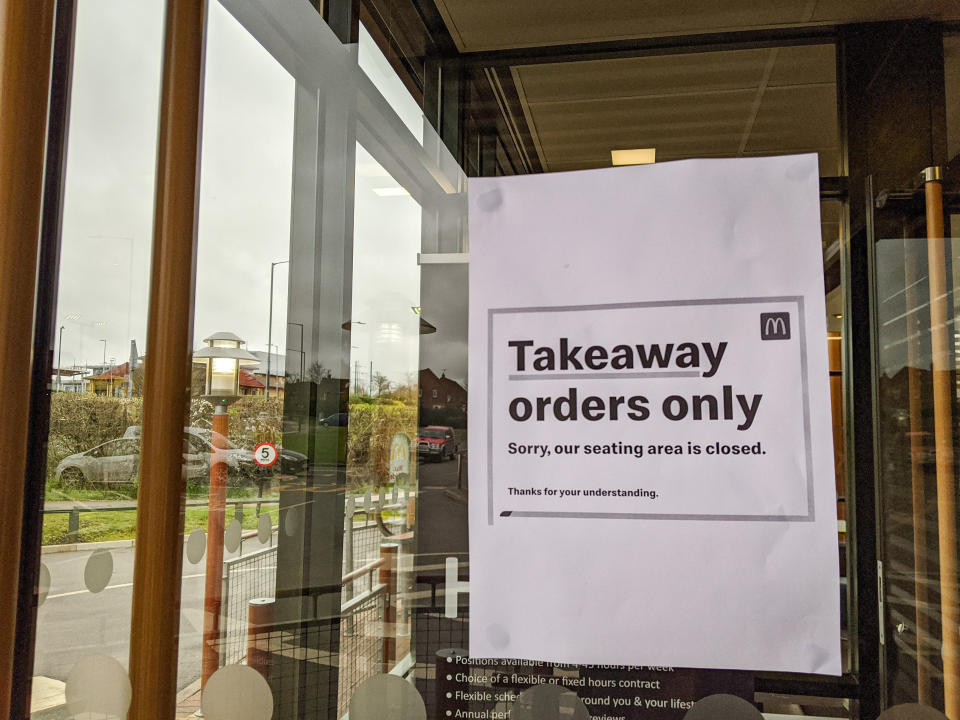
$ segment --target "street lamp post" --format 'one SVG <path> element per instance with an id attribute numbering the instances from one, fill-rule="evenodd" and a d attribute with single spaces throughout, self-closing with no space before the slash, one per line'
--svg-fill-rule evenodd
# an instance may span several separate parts
<path id="1" fill-rule="evenodd" d="M 268 343 L 267 354 L 268 352 L 268 368 L 269 370 L 270 364 L 270 360 L 274 350 L 275 350 L 279 360 L 279 348 L 276 344 Z M 275 389 L 275 397 L 279 397 L 279 379 L 277 385 Z M 270 376 L 268 371 L 267 378 L 267 390 L 269 393 L 269 382 Z"/>
<path id="2" fill-rule="evenodd" d="M 233 333 L 219 332 L 205 339 L 207 346 L 196 351 L 193 356 L 194 363 L 206 365 L 205 391 L 207 399 L 214 403 L 215 409 L 212 421 L 210 474 L 205 586 L 201 689 L 205 686 L 210 676 L 219 669 L 220 659 L 219 643 L 222 596 L 222 584 L 227 466 L 224 460 L 229 428 L 227 404 L 239 394 L 239 369 L 241 365 L 254 365 L 259 363 L 258 357 L 241 347 L 245 342 Z"/>
<path id="3" fill-rule="evenodd" d="M 268 340 L 266 378 L 266 398 L 269 399 L 270 395 L 270 356 L 271 354 L 270 349 L 272 341 L 272 319 L 273 301 L 274 279 L 274 270 L 277 265 L 290 262 L 288 260 L 276 261 L 271 263 L 270 278 L 270 292 L 269 303 L 268 326 Z"/>

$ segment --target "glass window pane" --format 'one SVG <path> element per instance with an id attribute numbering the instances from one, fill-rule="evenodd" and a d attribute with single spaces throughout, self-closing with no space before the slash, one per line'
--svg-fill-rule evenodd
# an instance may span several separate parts
<path id="1" fill-rule="evenodd" d="M 219 1 L 209 4 L 205 73 L 194 337 L 194 364 L 189 426 L 185 428 L 187 498 L 178 667 L 179 714 L 186 715 L 201 706 L 201 686 L 219 671 L 241 666 L 247 657 L 250 604 L 273 597 L 279 517 L 276 487 L 298 470 L 304 456 L 282 445 L 281 422 L 288 356 L 287 289 L 294 123 L 294 79 Z M 224 579 L 220 585 L 205 582 L 210 573 Z"/>
<path id="2" fill-rule="evenodd" d="M 72 708 L 73 712 L 96 711 L 107 696 L 125 678 L 129 655 L 129 630 L 140 447 L 130 438 L 141 423 L 143 366 L 146 354 L 147 293 L 151 245 L 164 3 L 160 1 L 82 0 L 77 3 L 57 319 L 58 328 L 54 359 L 41 574 L 49 579 L 49 591 L 38 610 L 33 692 L 44 697 L 33 709 L 66 713 L 65 703 L 86 675 L 95 679 L 90 703 Z"/>

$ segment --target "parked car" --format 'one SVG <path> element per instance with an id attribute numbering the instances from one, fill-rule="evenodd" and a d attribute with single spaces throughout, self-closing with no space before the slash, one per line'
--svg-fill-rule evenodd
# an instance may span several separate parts
<path id="1" fill-rule="evenodd" d="M 418 453 L 418 459 L 431 459 L 438 462 L 452 459 L 456 452 L 456 448 L 453 428 L 446 426 L 427 426 L 419 431 L 417 439 Z"/>
<path id="2" fill-rule="evenodd" d="M 64 458 L 58 465 L 54 473 L 63 486 L 81 486 L 88 483 L 105 485 L 130 483 L 139 472 L 140 450 L 140 439 L 120 438 L 109 441 L 83 452 L 77 453 Z"/>
<path id="3" fill-rule="evenodd" d="M 121 438 L 111 440 L 88 450 L 68 456 L 59 463 L 55 471 L 56 476 L 61 483 L 68 486 L 126 484 L 131 483 L 140 473 L 140 426 L 129 426 Z M 213 450 L 214 431 L 205 428 L 187 427 L 184 431 L 184 464 L 187 479 L 202 480 L 209 478 L 211 459 L 215 452 L 227 466 L 228 477 L 240 482 L 265 479 L 273 474 L 274 468 L 264 468 L 256 464 L 251 450 L 238 447 L 217 432 L 220 448 Z M 283 474 L 295 474 L 306 468 L 308 458 L 300 453 L 280 448 L 278 465 Z"/>
<path id="4" fill-rule="evenodd" d="M 183 428 L 188 445 L 188 462 L 194 461 L 193 455 L 203 455 L 207 474 L 208 473 L 210 456 L 213 451 L 213 439 L 217 439 L 228 468 L 236 468 L 246 476 L 253 478 L 266 472 L 272 472 L 273 469 L 263 468 L 255 463 L 252 450 L 239 447 L 228 439 L 208 428 L 190 426 Z M 279 452 L 279 461 L 273 468 L 285 474 L 296 474 L 307 467 L 307 455 L 280 447 Z M 127 427 L 123 437 L 140 437 L 140 425 Z"/>
<path id="5" fill-rule="evenodd" d="M 68 456 L 59 463 L 56 469 L 56 475 L 63 485 L 81 486 L 85 484 L 128 484 L 138 476 L 140 468 L 140 448 L 139 426 L 131 426 L 125 431 L 124 436 L 104 443 L 88 450 Z M 209 477 L 212 452 L 211 431 L 200 428 L 185 428 L 184 466 L 187 479 L 204 479 Z M 239 479 L 254 477 L 259 468 L 253 461 L 253 452 L 228 444 L 226 448 L 217 450 L 227 467 L 228 476 Z"/>
<path id="6" fill-rule="evenodd" d="M 349 414 L 345 412 L 339 412 L 328 416 L 320 420 L 319 423 L 321 426 L 340 427 L 347 427 L 349 420 Z"/>
<path id="7" fill-rule="evenodd" d="M 233 469 L 248 472 L 252 471 L 255 467 L 252 450 L 237 447 L 226 438 L 208 428 L 192 427 L 184 427 L 186 447 L 185 459 L 188 477 L 193 477 L 209 473 L 210 459 L 214 449 L 212 442 L 215 434 L 219 442 L 218 454 L 222 454 L 222 462 L 226 463 L 228 470 Z M 138 424 L 127 428 L 124 433 L 124 438 L 140 438 L 141 428 Z"/>

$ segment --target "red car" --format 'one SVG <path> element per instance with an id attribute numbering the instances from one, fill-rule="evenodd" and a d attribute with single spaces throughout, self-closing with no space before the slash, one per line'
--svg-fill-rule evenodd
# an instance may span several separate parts
<path id="1" fill-rule="evenodd" d="M 456 452 L 453 428 L 445 426 L 428 426 L 421 429 L 417 437 L 418 453 L 418 459 L 431 459 L 437 461 L 452 459 Z"/>

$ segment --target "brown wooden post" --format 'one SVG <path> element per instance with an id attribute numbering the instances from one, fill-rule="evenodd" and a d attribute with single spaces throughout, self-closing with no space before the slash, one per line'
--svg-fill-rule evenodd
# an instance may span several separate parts
<path id="1" fill-rule="evenodd" d="M 151 359 L 145 366 L 144 399 L 137 535 L 134 570 L 129 671 L 133 693 L 128 720 L 154 720 L 175 715 L 184 517 L 183 436 L 190 398 L 196 247 L 196 226 L 201 120 L 205 2 L 201 0 L 168 0 L 165 24 L 147 342 Z"/>
<path id="2" fill-rule="evenodd" d="M 380 545 L 380 558 L 385 561 L 379 571 L 379 582 L 386 586 L 386 597 L 384 610 L 383 631 L 383 673 L 389 673 L 396 661 L 397 594 L 397 561 L 399 545 L 392 543 Z"/>
<path id="3" fill-rule="evenodd" d="M 0 718 L 10 714 L 18 595 L 23 497 L 23 480 L 26 468 L 27 436 L 34 301 L 43 183 L 43 167 L 55 3 L 51 0 L 0 0 L 0 228 L 0 377 L 19 379 L 0 392 L 0 427 L 10 430 L 3 469 L 7 479 L 0 508 L 0 637 Z"/>
<path id="4" fill-rule="evenodd" d="M 274 598 L 257 598 L 249 601 L 248 608 L 247 655 L 247 665 L 256 670 L 265 678 L 269 678 L 271 661 L 271 650 L 274 627 Z"/>
<path id="5" fill-rule="evenodd" d="M 201 688 L 205 688 L 207 681 L 220 667 L 220 634 L 225 516 L 227 464 L 224 460 L 224 452 L 229 431 L 227 409 L 221 404 L 217 404 L 212 422 L 212 447 L 210 464 L 204 607 L 204 626 L 202 647 Z"/>
<path id="6" fill-rule="evenodd" d="M 942 653 L 945 713 L 951 720 L 960 718 L 960 658 L 958 654 L 958 622 L 960 611 L 958 605 L 956 527 L 956 486 L 953 469 L 952 397 L 954 389 L 951 355 L 953 350 L 952 333 L 948 325 L 949 311 L 946 283 L 946 262 L 941 178 L 939 166 L 924 169 L 923 178 L 925 188 L 931 337 L 934 417 L 934 438 L 936 453 L 941 610 L 942 618 Z"/>
<path id="7" fill-rule="evenodd" d="M 921 248 L 912 249 L 908 238 L 904 240 L 905 263 L 905 290 L 906 310 L 908 321 L 905 335 L 907 339 L 907 360 L 913 521 L 915 624 L 917 663 L 917 699 L 919 703 L 932 706 L 929 661 L 926 657 L 929 648 L 928 597 L 927 587 L 926 496 L 924 485 L 922 395 L 920 361 L 920 336 L 922 329 L 917 311 L 921 305 L 916 286 L 920 276 L 917 253 Z"/>

